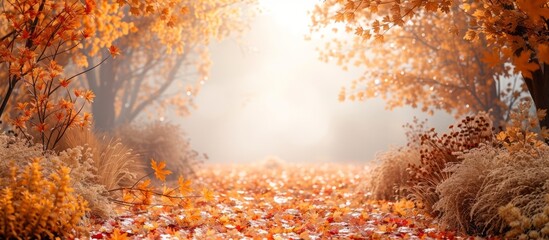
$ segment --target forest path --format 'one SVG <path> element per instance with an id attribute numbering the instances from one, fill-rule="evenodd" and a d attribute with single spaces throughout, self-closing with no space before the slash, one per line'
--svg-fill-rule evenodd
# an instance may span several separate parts
<path id="1" fill-rule="evenodd" d="M 231 239 L 413 239 L 455 239 L 454 233 L 440 230 L 428 216 L 422 215 L 410 201 L 382 202 L 369 200 L 363 186 L 367 172 L 363 166 L 334 164 L 306 165 L 293 165 L 274 162 L 247 166 L 205 165 L 194 181 L 212 192 L 211 196 L 206 198 L 189 199 L 189 205 L 183 209 L 166 210 L 159 207 L 153 207 L 148 212 L 140 214 L 126 214 L 96 226 L 92 236 L 101 237 L 111 236 L 114 228 L 134 239 Z"/>

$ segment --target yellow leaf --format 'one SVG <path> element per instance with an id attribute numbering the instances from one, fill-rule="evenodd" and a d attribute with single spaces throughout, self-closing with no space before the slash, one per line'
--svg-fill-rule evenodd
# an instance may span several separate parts
<path id="1" fill-rule="evenodd" d="M 503 132 L 501 132 L 496 135 L 496 139 L 501 142 L 505 141 L 507 137 L 507 134 L 506 133 L 502 131 Z"/>
<path id="2" fill-rule="evenodd" d="M 378 230 L 385 233 L 386 231 L 387 233 L 387 226 L 385 225 L 379 225 L 378 228 Z"/>
<path id="3" fill-rule="evenodd" d="M 468 30 L 465 35 L 464 38 L 466 40 L 471 41 L 475 39 L 476 37 L 477 36 L 475 31 L 473 30 Z"/>
<path id="4" fill-rule="evenodd" d="M 181 195 L 185 196 L 184 195 L 192 191 L 191 185 L 191 181 L 190 180 L 186 180 L 182 177 L 184 176 L 180 176 L 178 180 L 179 190 L 181 194 Z"/>
<path id="5" fill-rule="evenodd" d="M 212 201 L 214 198 L 213 192 L 210 190 L 206 188 L 205 187 L 202 191 L 203 196 L 206 201 Z"/>
<path id="6" fill-rule="evenodd" d="M 127 233 L 121 233 L 119 229 L 117 227 L 113 232 L 111 236 L 110 240 L 127 240 L 129 239 L 127 235 Z"/>
<path id="7" fill-rule="evenodd" d="M 162 181 L 165 181 L 166 176 L 172 173 L 171 171 L 163 169 L 167 166 L 166 165 L 165 162 L 159 162 L 157 165 L 157 162 L 153 159 L 151 159 L 151 166 L 154 171 L 156 178 Z"/>
<path id="8" fill-rule="evenodd" d="M 466 3 L 465 3 L 461 5 L 461 7 L 464 11 L 468 12 L 471 7 L 470 4 Z"/>

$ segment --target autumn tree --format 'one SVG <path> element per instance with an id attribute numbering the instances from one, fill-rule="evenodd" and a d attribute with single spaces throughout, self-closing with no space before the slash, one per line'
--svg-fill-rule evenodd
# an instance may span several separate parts
<path id="1" fill-rule="evenodd" d="M 82 27 L 81 19 L 89 16 L 93 8 L 92 2 L 76 0 L 59 1 L 43 0 L 24 0 L 20 1 L 1 1 L 2 10 L 0 17 L 2 24 L 0 28 L 1 39 L 0 46 L 0 77 L 5 80 L 0 82 L 1 96 L 0 115 L 1 119 L 10 124 L 12 129 L 18 130 L 27 137 L 30 131 L 43 144 L 44 150 L 53 148 L 57 144 L 68 128 L 75 126 L 86 126 L 91 120 L 90 115 L 83 112 L 84 103 L 92 103 L 94 96 L 93 92 L 82 88 L 74 89 L 69 87 L 70 83 L 78 79 L 84 72 L 92 70 L 94 66 L 75 74 L 67 74 L 64 70 L 63 64 L 72 50 L 79 47 L 89 37 L 81 31 Z"/>
<path id="2" fill-rule="evenodd" d="M 406 30 L 409 26 L 418 25 L 425 21 L 430 24 L 429 19 L 441 17 L 450 32 L 455 32 L 455 28 L 451 26 L 460 16 L 464 16 L 466 25 L 462 32 L 457 24 L 458 36 L 468 40 L 472 46 L 485 46 L 481 57 L 471 55 L 462 61 L 482 61 L 489 70 L 507 63 L 512 63 L 512 73 L 521 74 L 528 90 L 537 108 L 549 109 L 549 76 L 546 72 L 549 60 L 549 37 L 548 28 L 549 10 L 547 0 L 505 0 L 501 1 L 481 0 L 439 0 L 435 1 L 421 0 L 406 1 L 392 0 L 387 1 L 375 0 L 342 0 L 335 3 L 328 1 L 320 8 L 330 8 L 321 12 L 330 18 L 341 22 L 358 36 L 366 41 L 371 39 L 391 41 L 395 41 L 394 29 Z M 477 74 L 480 81 L 493 81 L 482 74 Z M 539 122 L 542 127 L 549 127 L 549 119 Z M 466 87 L 466 83 L 458 83 L 461 87 Z M 443 48 L 441 43 L 435 46 Z M 467 54 L 460 51 L 460 56 Z M 510 95 L 517 95 L 513 91 Z"/>
<path id="3" fill-rule="evenodd" d="M 498 122 L 504 122 L 508 117 L 509 109 L 521 95 L 522 89 L 519 77 L 512 74 L 503 62 L 491 66 L 482 61 L 485 53 L 489 50 L 485 45 L 485 39 L 472 43 L 462 38 L 459 34 L 467 31 L 467 16 L 462 12 L 457 11 L 449 14 L 438 14 L 422 15 L 421 20 L 408 22 L 400 28 L 386 29 L 377 41 L 367 41 L 368 33 L 361 27 L 353 28 L 346 26 L 341 30 L 337 28 L 333 31 L 348 31 L 351 40 L 342 39 L 338 36 L 332 38 L 321 51 L 321 60 L 328 61 L 333 58 L 346 69 L 350 64 L 366 69 L 363 75 L 352 83 L 348 89 L 342 89 L 340 99 L 361 100 L 379 96 L 386 100 L 390 109 L 404 105 L 410 105 L 415 108 L 421 106 L 422 110 L 430 113 L 442 109 L 459 117 L 472 112 L 491 111 Z M 332 12 L 338 5 L 337 1 L 327 1 L 322 6 L 318 6 L 313 13 L 313 31 L 320 31 L 338 21 L 343 21 L 345 16 Z M 371 19 L 371 15 L 356 18 L 356 22 Z"/>
<path id="4" fill-rule="evenodd" d="M 202 0 L 196 1 L 182 0 L 154 1 L 138 1 L 124 2 L 120 4 L 109 1 L 98 1 L 93 18 L 86 19 L 85 25 L 97 37 L 82 49 L 83 54 L 75 57 L 74 62 L 81 66 L 94 65 L 104 57 L 104 53 L 98 52 L 101 47 L 108 47 L 112 42 L 116 47 L 110 50 L 120 54 L 113 60 L 101 65 L 97 71 L 91 71 L 86 74 L 87 85 L 96 93 L 97 97 L 92 107 L 96 129 L 107 130 L 131 122 L 145 111 L 161 116 L 164 111 L 171 108 L 181 115 L 188 114 L 193 98 L 207 80 L 210 64 L 208 49 L 212 40 L 220 40 L 235 32 L 243 31 L 246 9 L 256 0 Z"/>

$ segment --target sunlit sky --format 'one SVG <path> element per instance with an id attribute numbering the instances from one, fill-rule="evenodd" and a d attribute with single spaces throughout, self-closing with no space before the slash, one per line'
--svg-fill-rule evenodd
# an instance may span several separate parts
<path id="1" fill-rule="evenodd" d="M 385 110 L 383 101 L 378 99 L 355 103 L 349 102 L 341 103 L 337 100 L 339 89 L 361 74 L 359 70 L 343 71 L 333 63 L 320 63 L 315 47 L 321 43 L 316 39 L 308 41 L 303 38 L 308 31 L 309 18 L 307 14 L 319 0 L 260 0 L 263 12 L 251 23 L 251 29 L 242 37 L 244 45 L 232 40 L 214 44 L 211 50 L 213 65 L 209 80 L 195 100 L 198 107 L 191 115 L 180 122 L 196 150 L 208 154 L 211 162 L 248 162 L 259 161 L 269 156 L 276 156 L 288 162 L 337 161 L 350 161 L 365 162 L 373 159 L 376 153 L 394 146 L 405 144 L 404 131 L 401 126 L 417 116 L 421 118 L 429 117 L 418 110 L 403 108 L 392 111 Z M 429 121 L 440 129 L 454 121 L 446 114 L 437 114 Z"/>

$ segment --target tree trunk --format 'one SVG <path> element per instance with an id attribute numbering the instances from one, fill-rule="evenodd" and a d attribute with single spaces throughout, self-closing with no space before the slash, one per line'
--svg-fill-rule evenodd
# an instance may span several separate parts
<path id="1" fill-rule="evenodd" d="M 96 97 L 92 106 L 92 110 L 94 121 L 94 126 L 95 130 L 102 131 L 107 131 L 111 130 L 116 126 L 114 125 L 115 119 L 115 107 L 114 109 L 115 94 L 111 94 L 111 92 L 94 90 Z"/>
<path id="2" fill-rule="evenodd" d="M 539 69 L 532 73 L 533 79 L 528 78 L 524 78 L 525 81 L 528 87 L 528 89 L 534 102 L 536 109 L 542 109 L 549 110 L 549 73 L 546 71 L 549 71 L 549 65 L 545 62 Z M 540 123 L 540 127 L 544 127 L 549 128 L 549 116 L 538 122 Z"/>
<path id="3" fill-rule="evenodd" d="M 113 83 L 116 81 L 113 61 L 111 60 L 103 63 L 99 68 L 99 75 L 98 75 L 92 71 L 87 76 L 90 89 L 94 92 L 96 96 L 92 105 L 92 110 L 94 125 L 94 129 L 100 131 L 109 131 L 115 128 L 115 121 L 116 117 L 115 106 L 116 89 L 113 88 Z"/>

